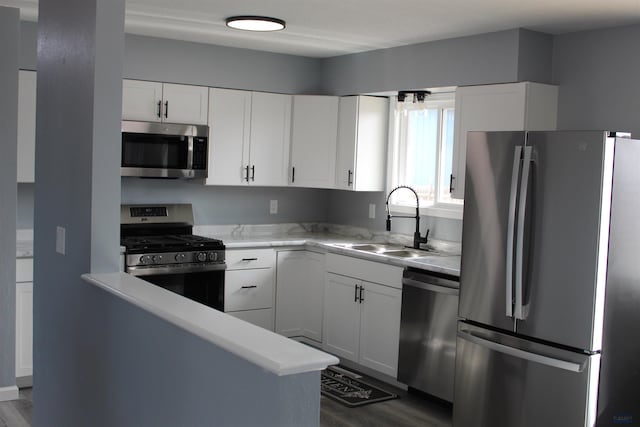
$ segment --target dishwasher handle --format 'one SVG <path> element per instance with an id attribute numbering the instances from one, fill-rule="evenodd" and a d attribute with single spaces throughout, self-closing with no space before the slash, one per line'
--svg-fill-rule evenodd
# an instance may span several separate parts
<path id="1" fill-rule="evenodd" d="M 453 287 L 421 281 L 410 278 L 405 277 L 402 281 L 403 286 L 408 286 L 434 292 L 450 295 L 459 295 L 459 289 Z M 456 281 L 451 283 L 456 284 Z"/>

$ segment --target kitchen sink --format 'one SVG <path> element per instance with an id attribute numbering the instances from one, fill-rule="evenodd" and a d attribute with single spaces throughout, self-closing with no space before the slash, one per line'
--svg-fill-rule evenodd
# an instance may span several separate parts
<path id="1" fill-rule="evenodd" d="M 363 244 L 355 244 L 345 243 L 343 244 L 333 244 L 336 246 L 360 251 L 401 258 L 416 258 L 439 255 L 439 253 L 432 250 L 424 249 L 416 249 L 396 244 L 377 243 Z"/>
<path id="2" fill-rule="evenodd" d="M 436 253 L 424 250 L 416 249 L 403 249 L 401 250 L 392 250 L 383 252 L 384 255 L 402 258 L 417 258 L 429 256 L 436 255 Z"/>

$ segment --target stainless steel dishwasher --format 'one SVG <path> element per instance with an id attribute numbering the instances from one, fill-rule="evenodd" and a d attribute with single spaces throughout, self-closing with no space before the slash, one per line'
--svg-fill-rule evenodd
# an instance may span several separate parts
<path id="1" fill-rule="evenodd" d="M 459 277 L 430 272 L 409 267 L 404 270 L 403 279 L 398 375 L 397 379 L 408 386 L 453 403 L 454 377 L 456 346 L 456 331 L 459 291 Z"/>

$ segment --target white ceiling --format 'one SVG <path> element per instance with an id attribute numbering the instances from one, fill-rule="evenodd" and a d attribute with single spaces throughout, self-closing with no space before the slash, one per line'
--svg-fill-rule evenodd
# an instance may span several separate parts
<path id="1" fill-rule="evenodd" d="M 640 23 L 640 0 L 126 0 L 126 32 L 136 34 L 314 57 L 326 57 L 475 34 L 518 28 L 524 28 L 554 34 Z M 224 18 L 234 15 L 264 15 L 285 19 L 288 28 L 281 32 L 256 34 L 226 28 Z M 37 0 L 0 0 L 0 5 L 19 7 L 24 20 L 37 20 Z"/>

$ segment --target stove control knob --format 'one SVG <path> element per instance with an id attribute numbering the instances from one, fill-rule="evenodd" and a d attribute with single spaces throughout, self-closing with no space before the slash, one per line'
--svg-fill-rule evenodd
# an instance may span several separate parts
<path id="1" fill-rule="evenodd" d="M 157 264 L 161 263 L 163 258 L 162 255 L 156 255 L 152 257 L 152 259 L 153 263 Z"/>
<path id="2" fill-rule="evenodd" d="M 149 264 L 153 261 L 152 260 L 151 256 L 147 255 L 143 255 L 142 257 L 141 255 L 139 262 L 144 265 Z"/>
<path id="3" fill-rule="evenodd" d="M 208 257 L 209 261 L 217 261 L 218 257 L 218 254 L 215 252 L 209 252 Z"/>
<path id="4" fill-rule="evenodd" d="M 184 262 L 184 261 L 186 257 L 184 253 L 179 253 L 175 255 L 175 260 L 178 262 Z"/>
<path id="5" fill-rule="evenodd" d="M 207 254 L 204 252 L 199 252 L 197 255 L 197 259 L 199 262 L 203 262 L 207 260 Z"/>

